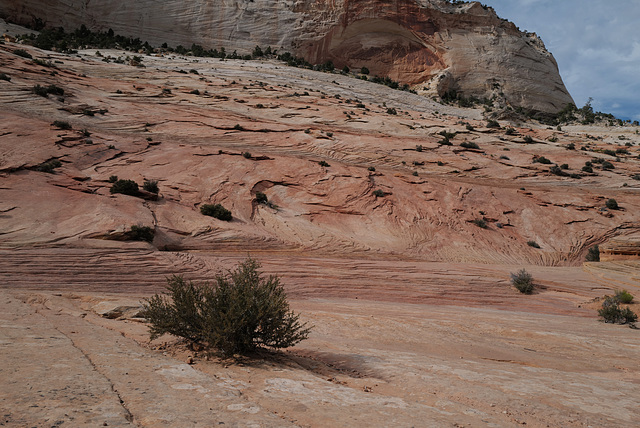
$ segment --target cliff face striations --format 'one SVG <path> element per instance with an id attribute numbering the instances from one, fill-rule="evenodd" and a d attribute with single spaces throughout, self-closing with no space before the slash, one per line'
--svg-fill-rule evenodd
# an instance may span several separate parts
<path id="1" fill-rule="evenodd" d="M 482 97 L 503 96 L 509 104 L 552 114 L 573 101 L 562 81 L 554 58 L 535 34 L 521 32 L 511 23 L 498 17 L 493 10 L 476 2 L 454 5 L 442 0 L 289 0 L 182 0 L 124 2 L 119 0 L 96 2 L 84 0 L 61 0 L 52 5 L 41 0 L 7 0 L 0 3 L 0 16 L 17 23 L 29 25 L 39 18 L 49 27 L 76 28 L 83 24 L 93 30 L 113 29 L 116 33 L 138 37 L 156 45 L 166 42 L 172 45 L 197 43 L 210 48 L 223 46 L 229 51 L 248 52 L 257 45 L 277 47 L 303 57 L 314 64 L 332 60 L 337 67 L 369 68 L 374 75 L 388 76 L 429 95 L 441 95 L 452 89 L 466 95 Z"/>

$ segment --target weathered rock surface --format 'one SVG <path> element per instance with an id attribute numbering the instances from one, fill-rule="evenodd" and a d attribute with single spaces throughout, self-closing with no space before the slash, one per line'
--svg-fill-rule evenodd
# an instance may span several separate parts
<path id="1" fill-rule="evenodd" d="M 113 1 L 90 2 L 72 0 L 50 3 L 39 0 L 10 0 L 0 3 L 0 16 L 27 25 L 39 18 L 49 27 L 61 26 L 71 31 L 83 24 L 94 30 L 113 29 L 116 33 L 138 37 L 158 46 L 165 41 L 172 45 L 197 43 L 209 47 L 224 47 L 229 51 L 249 52 L 257 45 L 291 51 L 315 64 L 331 60 L 340 68 L 346 65 L 352 68 L 368 67 L 374 75 L 387 76 L 427 93 L 440 95 L 449 90 L 480 97 L 504 96 L 509 104 L 543 112 L 556 112 L 567 104 L 573 102 L 562 81 L 554 58 L 535 34 L 521 32 L 511 23 L 498 17 L 492 9 L 481 6 L 478 2 L 456 5 L 440 0 L 423 0 L 365 1 L 361 0 L 315 1 L 306 0 L 292 1 L 257 0 L 253 1 L 221 1 L 201 0 L 156 2 L 148 0 L 135 2 Z"/>
<path id="2" fill-rule="evenodd" d="M 82 59 L 56 54 L 49 58 L 59 61 L 54 73 L 12 53 L 8 45 L 0 50 L 4 71 L 13 80 L 0 82 L 0 100 L 6 108 L 0 126 L 0 157 L 3 247 L 58 244 L 106 247 L 149 248 L 147 242 L 118 242 L 133 225 L 149 226 L 157 231 L 153 247 L 167 250 L 198 249 L 308 251 L 318 254 L 353 254 L 461 262 L 560 265 L 580 264 L 589 246 L 639 231 L 636 213 L 640 206 L 632 176 L 638 172 L 638 156 L 621 153 L 615 169 L 577 179 L 549 174 L 549 166 L 531 161 L 541 155 L 577 171 L 598 152 L 564 149 L 568 143 L 593 145 L 592 150 L 617 149 L 618 139 L 588 140 L 583 134 L 521 129 L 519 135 L 507 136 L 500 130 L 484 130 L 478 110 L 450 108 L 427 101 L 422 97 L 344 76 L 283 67 L 281 63 L 207 60 L 187 64 L 200 74 L 176 72 L 183 60 L 146 56 L 147 69 L 105 63 L 86 51 Z M 152 202 L 139 197 L 110 194 L 109 176 L 138 181 L 159 180 L 160 199 Z M 200 214 L 199 205 L 218 202 L 232 211 L 234 221 L 224 222 Z M 64 100 L 39 97 L 30 90 L 36 84 L 56 84 L 66 90 Z M 91 116 L 76 112 L 75 105 L 90 105 L 108 112 Z M 51 173 L 37 171 L 40 164 L 57 158 L 62 166 Z M 603 203 L 614 196 L 623 209 L 609 212 Z M 439 145 L 444 130 L 455 134 L 451 146 Z M 263 191 L 274 206 L 256 203 L 255 194 Z M 69 121 L 71 131 L 50 126 L 53 120 Z M 481 148 L 468 150 L 459 145 L 465 141 L 477 144 Z M 523 135 L 534 136 L 538 144 L 523 144 Z M 488 225 L 485 230 L 473 222 L 483 218 Z M 401 111 L 397 116 L 386 113 L 391 106 Z M 526 245 L 532 239 L 543 248 L 539 249 Z M 125 55 L 105 50 L 104 55 Z M 467 129 L 465 119 L 476 127 Z M 633 139 L 632 129 L 623 133 Z"/>
<path id="3" fill-rule="evenodd" d="M 91 311 L 97 302 L 123 301 L 125 296 L 96 296 L 77 292 L 51 293 L 0 289 L 0 399 L 1 423 L 6 426 L 126 426 L 149 427 L 178 426 L 342 427 L 355 426 L 448 426 L 533 427 L 634 426 L 637 414 L 639 339 L 635 330 L 596 323 L 593 319 L 485 308 L 464 308 L 442 305 L 385 303 L 368 299 L 353 301 L 331 296 L 294 302 L 294 308 L 316 326 L 310 339 L 287 353 L 238 365 L 216 360 L 208 361 L 203 354 L 182 350 L 167 336 L 149 344 L 143 323 L 104 319 Z M 136 302 L 135 296 L 129 296 L 130 305 Z"/>

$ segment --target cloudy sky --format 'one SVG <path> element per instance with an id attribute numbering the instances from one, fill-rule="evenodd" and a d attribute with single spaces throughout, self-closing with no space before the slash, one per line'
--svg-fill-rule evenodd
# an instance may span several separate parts
<path id="1" fill-rule="evenodd" d="M 640 120 L 640 0 L 482 0 L 483 3 L 493 7 L 499 16 L 515 23 L 520 29 L 535 32 L 541 37 L 558 62 L 562 78 L 578 107 L 583 106 L 591 96 L 595 110 L 613 114 L 622 119 Z"/>

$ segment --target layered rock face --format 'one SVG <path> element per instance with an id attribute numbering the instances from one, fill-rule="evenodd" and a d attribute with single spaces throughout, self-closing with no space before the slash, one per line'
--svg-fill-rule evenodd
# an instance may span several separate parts
<path id="1" fill-rule="evenodd" d="M 504 97 L 509 104 L 552 114 L 573 101 L 562 82 L 555 60 L 535 34 L 522 33 L 511 23 L 498 17 L 493 10 L 476 2 L 454 5 L 442 0 L 323 0 L 317 1 L 223 0 L 151 1 L 126 2 L 118 0 L 91 2 L 84 0 L 62 0 L 52 5 L 41 0 L 7 0 L 0 3 L 0 15 L 16 23 L 29 24 L 40 18 L 49 27 L 76 28 L 83 24 L 93 30 L 113 29 L 116 33 L 138 37 L 156 45 L 166 42 L 171 45 L 196 43 L 210 48 L 223 46 L 229 51 L 247 52 L 257 45 L 277 47 L 303 57 L 313 63 L 321 63 L 331 59 L 337 67 L 369 68 L 374 75 L 388 76 L 429 95 L 441 95 L 452 89 L 468 96 L 489 97 L 496 95 Z"/>

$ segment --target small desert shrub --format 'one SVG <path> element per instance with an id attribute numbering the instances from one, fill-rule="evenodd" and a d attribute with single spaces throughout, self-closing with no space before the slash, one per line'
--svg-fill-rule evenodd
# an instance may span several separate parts
<path id="1" fill-rule="evenodd" d="M 499 128 L 501 127 L 499 123 L 495 120 L 489 120 L 487 123 L 486 127 L 489 128 Z"/>
<path id="2" fill-rule="evenodd" d="M 33 59 L 33 63 L 40 66 L 49 67 L 55 67 L 55 66 L 50 60 L 48 61 L 36 58 L 37 59 Z"/>
<path id="3" fill-rule="evenodd" d="M 62 165 L 60 161 L 58 159 L 54 159 L 43 163 L 38 166 L 38 171 L 49 173 L 53 173 L 54 169 L 58 168 Z"/>
<path id="4" fill-rule="evenodd" d="M 475 218 L 472 222 L 477 226 L 481 228 L 486 229 L 488 226 L 485 220 L 480 218 L 476 219 Z"/>
<path id="5" fill-rule="evenodd" d="M 110 194 L 116 194 L 118 193 L 127 195 L 134 196 L 138 195 L 139 191 L 138 185 L 135 181 L 126 179 L 120 179 L 115 181 L 112 186 L 110 190 Z"/>
<path id="6" fill-rule="evenodd" d="M 599 316 L 603 319 L 605 323 L 631 324 L 637 322 L 637 315 L 628 308 L 620 308 L 620 302 L 617 297 L 605 296 L 601 307 L 598 311 Z"/>
<path id="7" fill-rule="evenodd" d="M 137 241 L 141 241 L 152 242 L 154 238 L 154 231 L 151 227 L 145 226 L 139 226 L 133 225 L 130 229 L 128 236 L 130 240 Z"/>
<path id="8" fill-rule="evenodd" d="M 318 163 L 318 164 L 323 167 L 330 167 L 330 163 L 329 165 L 326 161 L 323 160 Z"/>
<path id="9" fill-rule="evenodd" d="M 118 181 L 118 176 L 116 175 L 111 175 L 108 180 L 109 183 L 114 183 Z"/>
<path id="10" fill-rule="evenodd" d="M 152 340 L 168 333 L 202 345 L 208 350 L 215 349 L 227 358 L 239 354 L 246 354 L 264 347 L 279 349 L 291 347 L 308 337 L 311 327 L 299 321 L 299 316 L 290 310 L 285 291 L 277 276 L 264 277 L 259 270 L 260 266 L 256 260 L 248 259 L 238 264 L 237 268 L 225 274 L 220 273 L 216 275 L 213 284 L 196 284 L 185 281 L 180 275 L 168 278 L 167 292 L 163 295 L 157 294 L 143 302 L 143 316 L 148 320 L 150 336 Z"/>
<path id="11" fill-rule="evenodd" d="M 334 134 L 332 133 L 334 132 L 326 132 L 326 135 L 330 138 L 332 138 Z"/>
<path id="12" fill-rule="evenodd" d="M 244 152 L 243 151 L 242 156 L 247 159 L 251 159 L 252 156 L 250 152 Z"/>
<path id="13" fill-rule="evenodd" d="M 468 124 L 467 123 L 466 128 L 469 131 L 474 131 L 475 129 L 472 125 Z"/>
<path id="14" fill-rule="evenodd" d="M 618 210 L 619 208 L 619 206 L 616 200 L 614 199 L 608 199 L 605 204 L 608 209 L 614 210 Z"/>
<path id="15" fill-rule="evenodd" d="M 549 159 L 543 156 L 540 156 L 533 159 L 533 163 L 550 164 L 552 163 Z"/>
<path id="16" fill-rule="evenodd" d="M 510 135 L 508 136 L 514 135 L 516 134 L 516 130 L 514 128 L 508 127 L 505 132 L 505 135 Z"/>
<path id="17" fill-rule="evenodd" d="M 566 147 L 567 150 L 575 150 L 575 144 L 572 142 L 573 143 L 569 143 Z"/>
<path id="18" fill-rule="evenodd" d="M 412 175 L 417 177 L 418 175 L 419 177 L 419 173 L 417 171 L 413 171 Z"/>
<path id="19" fill-rule="evenodd" d="M 441 131 L 437 133 L 442 136 L 446 139 L 448 140 L 454 138 L 458 134 L 455 132 L 451 132 L 444 130 Z"/>
<path id="20" fill-rule="evenodd" d="M 460 144 L 461 147 L 469 149 L 479 149 L 479 147 L 477 143 L 473 142 L 464 142 Z"/>
<path id="21" fill-rule="evenodd" d="M 191 90 L 190 93 L 191 94 L 196 95 L 200 95 L 200 91 L 197 89 L 193 89 L 195 90 Z"/>
<path id="22" fill-rule="evenodd" d="M 593 168 L 590 166 L 583 166 L 582 169 L 583 172 L 589 173 L 593 173 Z"/>
<path id="23" fill-rule="evenodd" d="M 540 247 L 540 246 L 537 242 L 533 240 L 529 240 L 527 243 L 528 246 L 539 249 Z"/>
<path id="24" fill-rule="evenodd" d="M 383 190 L 379 189 L 378 189 L 373 192 L 373 194 L 374 196 L 379 197 L 383 197 L 385 196 L 385 192 Z"/>
<path id="25" fill-rule="evenodd" d="M 586 261 L 593 262 L 599 262 L 600 260 L 600 253 L 599 246 L 597 245 L 592 246 L 594 247 L 589 248 L 589 249 L 585 258 Z"/>
<path id="26" fill-rule="evenodd" d="M 263 204 L 267 204 L 268 202 L 268 198 L 266 194 L 260 191 L 256 191 L 255 198 L 257 203 Z"/>
<path id="27" fill-rule="evenodd" d="M 69 122 L 56 120 L 51 125 L 58 128 L 62 130 L 69 130 L 73 128 Z"/>
<path id="28" fill-rule="evenodd" d="M 7 81 L 11 81 L 11 77 L 10 77 L 4 73 L 0 73 L 0 80 Z"/>
<path id="29" fill-rule="evenodd" d="M 524 137 L 524 142 L 527 144 L 532 144 L 534 141 L 532 137 L 528 135 Z"/>
<path id="30" fill-rule="evenodd" d="M 423 146 L 421 145 L 416 145 L 416 151 L 418 152 L 422 152 L 423 150 Z"/>
<path id="31" fill-rule="evenodd" d="M 527 294 L 531 294 L 534 287 L 532 275 L 528 273 L 524 268 L 515 273 L 511 273 L 511 281 L 512 285 L 522 293 Z"/>
<path id="32" fill-rule="evenodd" d="M 604 161 L 603 163 L 602 161 L 602 169 L 605 170 L 611 170 L 615 168 L 613 164 L 612 163 L 608 161 Z"/>
<path id="33" fill-rule="evenodd" d="M 373 172 L 377 171 L 375 170 L 377 169 L 373 166 L 369 166 L 368 169 L 368 171 Z"/>
<path id="34" fill-rule="evenodd" d="M 35 85 L 32 89 L 32 91 L 38 95 L 45 97 L 49 94 L 57 95 L 62 96 L 64 95 L 64 89 L 55 85 L 50 85 L 46 87 L 43 87 L 39 85 Z"/>
<path id="35" fill-rule="evenodd" d="M 200 206 L 200 211 L 203 215 L 210 216 L 223 221 L 232 221 L 232 216 L 231 211 L 225 208 L 220 204 L 204 204 Z"/>
<path id="36" fill-rule="evenodd" d="M 244 127 L 239 124 L 236 124 L 233 128 L 234 130 L 243 131 L 244 131 Z"/>
<path id="37" fill-rule="evenodd" d="M 158 181 L 156 180 L 145 180 L 143 184 L 143 189 L 148 192 L 156 194 L 159 192 Z"/>
<path id="38" fill-rule="evenodd" d="M 29 54 L 26 50 L 22 49 L 15 49 L 13 52 L 14 54 L 24 58 L 32 59 L 33 58 L 31 54 Z"/>
<path id="39" fill-rule="evenodd" d="M 397 110 L 394 108 L 387 108 L 387 114 L 393 115 L 397 115 Z"/>
<path id="40" fill-rule="evenodd" d="M 615 297 L 619 302 L 625 304 L 629 304 L 632 302 L 634 297 L 630 293 L 625 290 L 620 290 L 616 292 Z"/>

